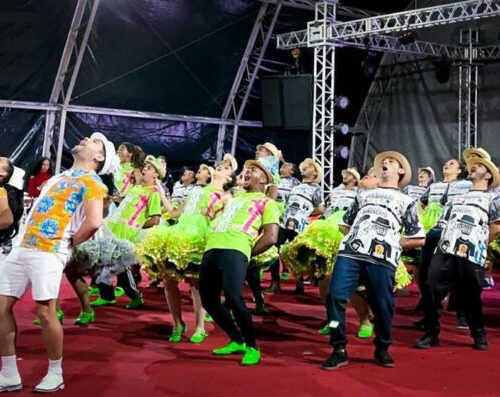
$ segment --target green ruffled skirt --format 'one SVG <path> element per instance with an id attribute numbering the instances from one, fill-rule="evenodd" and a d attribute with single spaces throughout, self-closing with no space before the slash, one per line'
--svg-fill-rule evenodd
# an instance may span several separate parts
<path id="1" fill-rule="evenodd" d="M 273 246 L 261 254 L 251 258 L 249 265 L 249 268 L 255 268 L 257 267 L 263 270 L 268 268 L 276 262 L 279 258 L 278 250 L 276 246 Z"/>
<path id="2" fill-rule="evenodd" d="M 340 244 L 344 236 L 340 231 L 338 225 L 346 211 L 337 211 L 330 216 L 325 220 L 317 220 L 308 225 L 304 231 L 298 235 L 289 243 L 285 244 L 281 247 L 280 254 L 281 259 L 296 277 L 305 276 L 318 280 L 331 275 Z"/>
<path id="3" fill-rule="evenodd" d="M 443 212 L 443 208 L 440 204 L 436 202 L 431 202 L 427 207 L 419 216 L 420 221 L 424 229 L 426 234 L 436 225 Z"/>
<path id="4" fill-rule="evenodd" d="M 498 234 L 494 240 L 489 243 L 488 248 L 488 253 L 487 258 L 492 261 L 495 262 L 500 262 L 500 234 Z"/>
<path id="5" fill-rule="evenodd" d="M 164 278 L 166 275 L 165 263 L 167 259 L 167 239 L 173 227 L 164 225 L 158 225 L 151 228 L 141 242 L 135 246 L 135 253 L 138 257 L 144 271 L 152 278 Z"/>

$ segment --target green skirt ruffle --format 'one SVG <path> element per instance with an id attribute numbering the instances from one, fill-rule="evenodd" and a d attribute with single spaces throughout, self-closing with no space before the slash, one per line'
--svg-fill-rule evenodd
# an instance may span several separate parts
<path id="1" fill-rule="evenodd" d="M 318 280 L 331 275 L 333 269 L 333 265 L 341 242 L 344 236 L 340 231 L 338 225 L 346 211 L 337 211 L 330 216 L 325 220 L 317 220 L 308 225 L 304 231 L 298 235 L 289 243 L 285 244 L 281 247 L 280 254 L 281 259 L 294 275 L 295 277 L 308 276 Z"/>
<path id="2" fill-rule="evenodd" d="M 261 269 L 265 269 L 269 267 L 275 263 L 279 258 L 278 250 L 276 246 L 273 246 L 266 251 L 256 256 L 251 258 L 249 265 L 249 268 L 255 268 L 257 267 Z"/>
<path id="3" fill-rule="evenodd" d="M 149 230 L 143 240 L 135 246 L 135 253 L 138 257 L 144 271 L 152 278 L 163 278 L 166 272 L 166 268 L 165 264 L 167 259 L 167 240 L 172 228 L 171 226 L 159 225 Z"/>
<path id="4" fill-rule="evenodd" d="M 424 229 L 426 234 L 436 225 L 443 212 L 443 208 L 440 204 L 436 202 L 431 202 L 427 207 L 419 216 L 420 221 Z"/>
<path id="5" fill-rule="evenodd" d="M 403 261 L 401 260 L 400 260 L 396 269 L 395 274 L 395 288 L 396 290 L 400 289 L 404 289 L 406 287 L 411 284 L 412 278 L 412 277 L 408 272 L 406 267 Z"/>
<path id="6" fill-rule="evenodd" d="M 496 237 L 488 246 L 488 253 L 487 258 L 492 261 L 495 262 L 500 262 L 500 234 L 496 236 Z"/>

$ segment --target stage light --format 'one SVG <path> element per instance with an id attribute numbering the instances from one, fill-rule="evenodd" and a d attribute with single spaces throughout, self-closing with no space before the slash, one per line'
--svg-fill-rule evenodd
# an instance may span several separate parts
<path id="1" fill-rule="evenodd" d="M 340 132 L 344 135 L 346 135 L 349 133 L 350 129 L 348 125 L 344 123 L 340 123 L 340 124 L 335 125 L 335 130 Z"/>
<path id="2" fill-rule="evenodd" d="M 415 42 L 415 41 L 417 38 L 418 37 L 416 32 L 412 31 L 408 31 L 403 33 L 401 34 L 403 35 L 399 36 L 398 40 L 400 44 L 405 45 Z"/>
<path id="3" fill-rule="evenodd" d="M 342 109 L 346 109 L 349 105 L 350 101 L 349 100 L 346 96 L 339 96 L 335 97 L 335 106 L 336 106 Z"/>
<path id="4" fill-rule="evenodd" d="M 349 155 L 349 148 L 346 146 L 339 146 L 334 149 L 334 155 L 343 159 L 348 159 Z"/>

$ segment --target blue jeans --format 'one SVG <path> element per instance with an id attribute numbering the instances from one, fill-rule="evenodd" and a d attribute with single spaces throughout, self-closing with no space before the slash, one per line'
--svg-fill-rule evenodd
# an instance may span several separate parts
<path id="1" fill-rule="evenodd" d="M 333 271 L 326 300 L 327 311 L 330 328 L 330 344 L 336 349 L 344 348 L 347 343 L 345 332 L 345 313 L 348 300 L 360 284 L 365 284 L 368 297 L 368 301 L 374 315 L 374 327 L 376 335 L 374 343 L 378 350 L 386 350 L 392 342 L 391 331 L 394 308 L 394 296 L 393 291 L 395 270 L 381 264 L 375 264 L 361 260 L 357 260 L 342 256 L 338 256 Z"/>

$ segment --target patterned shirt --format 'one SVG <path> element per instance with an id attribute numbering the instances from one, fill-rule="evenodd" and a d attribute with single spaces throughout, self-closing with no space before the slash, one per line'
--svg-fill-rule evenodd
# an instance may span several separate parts
<path id="1" fill-rule="evenodd" d="M 244 192 L 239 194 L 227 204 L 222 213 L 216 220 L 214 230 L 209 236 L 205 250 L 216 249 L 227 249 L 238 250 L 250 258 L 251 252 L 255 242 L 256 241 L 263 226 L 269 224 L 278 224 L 279 220 L 279 212 L 275 201 L 269 198 L 265 194 L 258 192 Z"/>
<path id="2" fill-rule="evenodd" d="M 313 183 L 302 183 L 293 188 L 288 199 L 284 214 L 282 216 L 280 222 L 280 227 L 286 229 L 295 231 L 298 233 L 303 231 L 307 225 L 309 216 L 310 216 L 316 207 L 323 204 L 322 190 L 319 184 Z"/>
<path id="3" fill-rule="evenodd" d="M 189 186 L 180 185 L 176 187 L 175 186 L 171 196 L 171 202 L 175 205 L 177 205 L 181 203 L 185 200 L 191 189 L 195 188 L 197 185 L 193 184 L 187 185 Z"/>
<path id="4" fill-rule="evenodd" d="M 277 201 L 283 202 L 287 202 L 289 196 L 293 188 L 300 184 L 300 181 L 296 178 L 292 176 L 288 176 L 290 177 L 286 177 L 282 178 L 279 184 L 278 189 Z"/>
<path id="5" fill-rule="evenodd" d="M 212 221 L 224 207 L 223 200 L 225 194 L 223 190 L 209 185 L 204 187 L 200 187 L 196 189 L 192 189 L 188 195 L 185 202 L 183 214 L 187 215 L 200 214 L 205 216 Z"/>
<path id="6" fill-rule="evenodd" d="M 116 188 L 121 196 L 124 196 L 133 185 L 132 182 L 132 175 L 134 168 L 130 162 L 122 164 L 120 169 L 114 176 L 114 183 Z"/>
<path id="7" fill-rule="evenodd" d="M 436 202 L 444 206 L 443 198 L 445 194 L 448 187 L 448 182 L 435 182 L 430 185 L 420 199 L 421 203 L 426 206 L 432 202 Z"/>
<path id="8" fill-rule="evenodd" d="M 337 188 L 332 191 L 330 198 L 330 204 L 325 213 L 325 218 L 336 212 L 340 210 L 347 211 L 352 205 L 357 197 L 358 191 L 357 189 L 350 190 L 344 189 L 339 189 Z"/>
<path id="9" fill-rule="evenodd" d="M 83 201 L 102 200 L 108 193 L 100 178 L 93 172 L 81 169 L 72 169 L 53 177 L 46 183 L 28 216 L 24 229 L 20 234 L 18 242 L 22 247 L 34 249 L 45 252 L 61 253 L 66 254 L 70 252 L 69 239 L 81 226 L 85 217 L 83 206 Z"/>
<path id="10" fill-rule="evenodd" d="M 107 220 L 106 223 L 108 227 L 117 238 L 135 242 L 141 230 L 148 219 L 153 216 L 161 216 L 161 198 L 157 186 L 133 186 L 128 192 L 119 206 Z"/>
<path id="11" fill-rule="evenodd" d="M 388 188 L 377 188 L 360 192 L 352 206 L 344 216 L 342 223 L 350 227 L 349 233 L 345 236 L 340 246 L 339 255 L 396 268 L 400 258 L 402 250 L 400 243 L 401 236 L 413 238 L 422 238 L 426 236 L 418 218 L 416 203 L 413 199 L 396 189 Z"/>
<path id="12" fill-rule="evenodd" d="M 402 193 L 406 194 L 411 197 L 415 200 L 420 200 L 421 198 L 426 192 L 428 188 L 426 187 L 415 185 L 409 185 L 402 189 Z"/>
<path id="13" fill-rule="evenodd" d="M 454 198 L 446 208 L 441 220 L 443 221 L 444 227 L 438 246 L 437 251 L 442 253 L 449 254 L 463 258 L 483 267 L 486 259 L 489 234 L 489 224 L 500 220 L 500 197 L 492 192 L 473 190 Z"/>
<path id="14" fill-rule="evenodd" d="M 448 184 L 448 187 L 445 194 L 444 193 L 443 200 L 444 204 L 452 201 L 457 197 L 466 193 L 472 188 L 472 182 L 468 180 L 454 180 Z"/>

